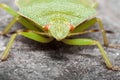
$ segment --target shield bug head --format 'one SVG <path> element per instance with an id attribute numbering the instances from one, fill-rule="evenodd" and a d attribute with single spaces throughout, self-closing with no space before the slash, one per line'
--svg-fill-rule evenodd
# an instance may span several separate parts
<path id="1" fill-rule="evenodd" d="M 74 28 L 74 26 L 66 21 L 62 20 L 55 20 L 49 23 L 50 24 L 45 25 L 45 30 L 50 32 L 50 33 L 55 39 L 59 41 L 65 38 L 65 36 L 66 38 L 70 31 L 72 31 Z"/>

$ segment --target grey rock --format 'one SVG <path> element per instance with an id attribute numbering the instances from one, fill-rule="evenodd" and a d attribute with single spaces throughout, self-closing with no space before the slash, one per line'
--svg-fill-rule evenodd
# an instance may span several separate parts
<path id="1" fill-rule="evenodd" d="M 55 41 L 52 42 L 48 44 L 42 44 L 23 37 L 22 36 L 18 36 L 14 42 L 10 52 L 9 58 L 5 61 L 4 62 L 0 62 L 0 80 L 120 80 L 120 72 L 116 71 L 108 70 L 105 65 L 104 61 L 100 53 L 98 48 L 95 46 L 71 46 Z M 103 0 L 99 0 L 98 15 L 102 20 L 106 30 L 111 30 L 115 33 L 113 34 L 107 34 L 110 43 L 115 44 L 120 44 L 120 13 L 119 9 L 120 5 L 120 1 L 118 0 L 111 0 L 107 1 Z M 120 49 L 116 49 L 105 47 L 104 48 L 111 61 L 114 65 L 120 65 Z M 1 9 L 0 10 L 0 31 L 2 31 L 12 18 L 13 17 Z M 8 42 L 10 37 L 8 37 L 0 36 L 0 55 L 3 52 Z M 102 37 L 100 32 L 96 33 L 93 33 L 81 36 L 79 37 L 93 38 L 91 39 L 99 40 L 103 45 Z M 0 2 L 5 3 L 10 6 L 14 9 L 17 10 L 17 8 L 14 4 L 12 0 L 0 0 Z M 22 28 L 24 27 L 18 23 L 17 22 L 11 30 L 12 31 Z M 95 25 L 94 28 L 99 28 L 98 25 Z"/>

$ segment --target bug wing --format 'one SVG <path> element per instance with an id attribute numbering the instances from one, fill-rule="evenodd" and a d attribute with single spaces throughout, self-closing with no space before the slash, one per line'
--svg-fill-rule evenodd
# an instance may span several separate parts
<path id="1" fill-rule="evenodd" d="M 33 4 L 38 3 L 47 2 L 45 3 L 50 2 L 55 0 L 15 0 L 15 3 L 20 7 L 29 6 Z M 91 7 L 91 5 L 96 3 L 98 1 L 94 0 L 65 0 L 70 2 L 71 2 L 85 5 L 89 7 Z M 63 1 L 64 1 L 64 0 L 63 0 Z"/>
<path id="2" fill-rule="evenodd" d="M 24 0 L 26 1 L 22 0 L 16 0 L 16 2 L 19 8 L 20 13 L 26 17 L 28 17 L 28 18 L 42 26 L 46 25 L 47 24 L 52 20 L 57 19 L 63 19 L 68 22 L 72 24 L 76 27 L 77 26 L 81 23 L 88 19 L 93 17 L 96 13 L 96 10 L 90 6 L 90 0 L 84 0 L 86 1 L 82 0 Z"/>
<path id="3" fill-rule="evenodd" d="M 30 6 L 37 3 L 47 3 L 55 0 L 15 0 L 15 2 L 19 8 L 21 7 Z"/>

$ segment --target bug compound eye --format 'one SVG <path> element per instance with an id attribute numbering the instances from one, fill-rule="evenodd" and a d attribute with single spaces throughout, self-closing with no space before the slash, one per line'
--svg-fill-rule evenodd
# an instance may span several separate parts
<path id="1" fill-rule="evenodd" d="M 74 27 L 71 23 L 70 25 L 69 23 L 70 31 L 73 31 L 74 29 Z"/>
<path id="2" fill-rule="evenodd" d="M 48 31 L 50 27 L 50 24 L 46 24 L 44 27 L 45 31 Z"/>

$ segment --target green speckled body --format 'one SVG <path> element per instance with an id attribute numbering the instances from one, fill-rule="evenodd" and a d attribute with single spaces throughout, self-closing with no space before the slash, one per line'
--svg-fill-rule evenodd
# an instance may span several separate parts
<path id="1" fill-rule="evenodd" d="M 22 0 L 16 0 L 16 2 L 19 8 L 19 13 L 23 16 L 28 18 L 38 24 L 44 28 L 46 24 L 50 24 L 50 28 L 51 27 L 49 30 L 50 34 L 55 38 L 60 40 L 64 38 L 68 35 L 70 31 L 70 27 L 68 25 L 67 27 L 68 23 L 74 25 L 72 26 L 76 27 L 80 24 L 84 22 L 84 21 L 89 19 L 95 16 L 96 12 L 96 11 L 93 7 L 92 9 L 91 0 L 24 0 L 26 1 Z"/>

